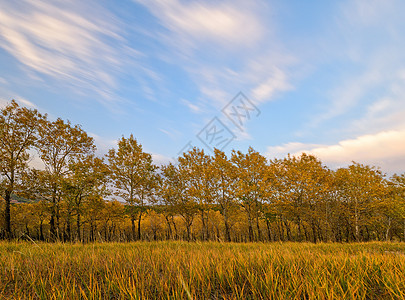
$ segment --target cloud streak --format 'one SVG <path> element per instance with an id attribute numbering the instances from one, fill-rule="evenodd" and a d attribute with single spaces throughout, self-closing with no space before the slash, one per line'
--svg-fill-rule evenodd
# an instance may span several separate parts
<path id="1" fill-rule="evenodd" d="M 241 1 L 194 1 L 184 2 L 177 0 L 133 0 L 148 9 L 151 14 L 157 18 L 163 29 L 156 33 L 159 41 L 164 43 L 171 50 L 172 58 L 176 56 L 176 65 L 180 61 L 182 67 L 197 86 L 201 95 L 195 99 L 188 99 L 193 106 L 220 109 L 241 90 L 259 104 L 265 102 L 273 100 L 275 96 L 293 88 L 290 75 L 286 70 L 287 66 L 295 62 L 281 46 L 282 42 L 276 38 L 271 19 L 263 17 L 263 12 L 270 12 L 269 4 L 259 0 L 253 0 L 248 3 Z"/>
<path id="2" fill-rule="evenodd" d="M 235 4 L 229 1 L 219 2 L 208 2 L 198 1 L 182 2 L 178 0 L 137 0 L 135 1 L 147 7 L 153 15 L 159 19 L 162 25 L 169 29 L 176 37 L 177 41 L 181 39 L 181 46 L 187 45 L 193 47 L 196 45 L 192 42 L 214 42 L 229 47 L 255 43 L 259 40 L 263 33 L 261 25 L 257 20 L 255 15 L 251 9 L 243 9 L 244 7 L 237 8 Z"/>
<path id="3" fill-rule="evenodd" d="M 109 98 L 117 87 L 117 83 L 114 76 L 122 67 L 121 57 L 124 51 L 125 43 L 119 32 L 115 18 L 92 2 L 91 7 L 91 14 L 88 6 L 75 2 L 66 3 L 56 2 L 30 1 L 26 0 L 22 4 L 4 3 L 0 15 L 0 46 L 23 65 L 27 71 L 37 73 L 70 85 L 74 88 L 78 88 L 98 93 L 105 100 Z M 112 47 L 113 43 L 119 47 Z"/>

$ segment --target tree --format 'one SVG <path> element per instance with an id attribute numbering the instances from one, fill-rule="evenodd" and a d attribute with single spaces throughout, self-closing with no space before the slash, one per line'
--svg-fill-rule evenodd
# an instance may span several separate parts
<path id="1" fill-rule="evenodd" d="M 323 210 L 321 208 L 328 197 L 328 192 L 330 189 L 330 174 L 328 169 L 315 157 L 304 153 L 300 157 L 290 156 L 281 160 L 276 160 L 272 162 L 274 175 L 273 183 L 276 190 L 276 197 L 275 202 L 284 219 L 290 220 L 296 224 L 298 231 L 298 240 L 303 240 L 304 236 L 308 240 L 310 235 L 309 231 L 312 230 L 312 240 L 316 243 L 318 236 L 322 239 L 319 221 L 322 219 Z M 284 224 L 287 231 L 287 238 L 291 238 L 290 228 L 285 220 Z"/>
<path id="2" fill-rule="evenodd" d="M 237 183 L 236 188 L 236 194 L 239 201 L 245 212 L 248 219 L 249 242 L 254 240 L 253 228 L 252 224 L 254 217 L 256 220 L 256 224 L 259 241 L 262 237 L 259 222 L 260 215 L 264 198 L 265 198 L 264 193 L 267 186 L 265 174 L 267 170 L 267 162 L 266 158 L 252 148 L 250 147 L 246 155 L 239 151 L 233 151 L 231 161 L 235 166 L 235 174 Z"/>
<path id="3" fill-rule="evenodd" d="M 103 160 L 94 156 L 94 153 L 86 156 L 79 156 L 75 159 L 71 160 L 68 167 L 69 171 L 68 175 L 62 180 L 62 195 L 66 200 L 68 208 L 68 239 L 71 240 L 71 229 L 70 218 L 73 209 L 76 215 L 76 235 L 78 240 L 81 241 L 81 236 L 80 232 L 81 226 L 81 217 L 84 213 L 83 208 L 84 204 L 92 198 L 98 198 L 107 195 L 107 181 L 108 169 Z"/>
<path id="4" fill-rule="evenodd" d="M 45 166 L 45 176 L 43 176 L 47 185 L 48 200 L 51 204 L 50 225 L 50 230 L 51 238 L 55 240 L 60 238 L 59 233 L 59 205 L 62 195 L 61 191 L 63 179 L 68 175 L 70 171 L 68 167 L 69 162 L 82 155 L 90 154 L 94 152 L 96 148 L 94 144 L 94 139 L 88 135 L 79 125 L 72 126 L 69 121 L 65 122 L 59 118 L 53 122 L 46 121 L 42 123 L 39 131 L 40 137 L 38 144 L 38 152 Z"/>
<path id="5" fill-rule="evenodd" d="M 202 240 L 206 240 L 209 238 L 208 221 L 208 214 L 209 206 L 213 203 L 212 180 L 211 172 L 212 166 L 211 157 L 203 152 L 205 151 L 193 147 L 193 149 L 185 153 L 178 158 L 180 169 L 184 170 L 185 177 L 183 178 L 184 182 L 187 186 L 186 190 L 188 194 L 198 206 L 201 217 L 202 227 Z"/>
<path id="6" fill-rule="evenodd" d="M 357 242 L 362 238 L 368 240 L 370 239 L 369 227 L 375 222 L 375 209 L 386 196 L 387 191 L 384 176 L 377 168 L 353 162 L 349 167 L 338 169 L 335 174 L 336 180 L 336 186 L 340 200 L 344 205 L 347 216 L 347 240 L 349 240 L 351 234 Z M 365 237 L 362 228 L 366 231 L 367 235 Z M 352 229 L 354 227 L 354 233 Z"/>
<path id="7" fill-rule="evenodd" d="M 178 197 L 177 180 L 177 169 L 172 163 L 168 163 L 170 164 L 161 166 L 161 174 L 159 174 L 159 185 L 158 192 L 160 203 L 159 203 L 162 208 L 161 210 L 165 217 L 167 223 L 168 229 L 167 238 L 173 238 L 172 224 L 175 232 L 175 238 L 178 238 L 177 228 L 174 219 L 175 214 L 176 216 L 176 198 Z"/>
<path id="8" fill-rule="evenodd" d="M 162 166 L 162 174 L 161 193 L 164 203 L 168 205 L 173 212 L 179 214 L 182 218 L 186 227 L 186 238 L 189 242 L 191 238 L 191 227 L 193 223 L 195 215 L 198 210 L 197 204 L 189 191 L 188 192 L 189 187 L 187 183 L 187 179 L 189 175 L 189 170 L 183 166 L 178 165 L 176 166 L 170 163 L 168 166 Z"/>
<path id="9" fill-rule="evenodd" d="M 37 140 L 38 125 L 40 121 L 46 119 L 37 110 L 19 106 L 13 99 L 11 103 L 1 110 L 0 115 L 0 184 L 4 193 L 5 205 L 4 218 L 6 238 L 11 238 L 11 223 L 10 204 L 11 196 L 14 192 L 20 176 L 22 172 L 26 169 L 30 156 L 28 152 Z"/>
<path id="10" fill-rule="evenodd" d="M 390 189 L 390 197 L 387 202 L 384 206 L 384 210 L 388 216 L 389 220 L 389 225 L 391 225 L 391 218 L 397 218 L 402 224 L 402 238 L 405 242 L 405 173 L 401 174 L 402 175 L 395 174 L 391 177 L 389 181 Z M 387 227 L 386 240 L 390 239 L 389 238 L 389 232 L 391 226 Z"/>
<path id="11" fill-rule="evenodd" d="M 128 138 L 122 137 L 118 144 L 118 150 L 110 149 L 107 156 L 109 164 L 110 172 L 115 195 L 124 199 L 131 208 L 131 220 L 132 224 L 133 238 L 135 237 L 135 219 L 137 216 L 138 222 L 138 239 L 141 239 L 141 227 L 142 213 L 146 210 L 145 206 L 153 200 L 154 191 L 156 187 L 157 179 L 156 171 L 158 167 L 153 164 L 152 157 L 149 153 L 143 152 L 142 147 L 132 135 Z"/>
<path id="12" fill-rule="evenodd" d="M 221 213 L 224 219 L 225 233 L 225 241 L 231 241 L 231 218 L 235 210 L 236 206 L 236 181 L 235 177 L 236 169 L 232 164 L 223 151 L 214 148 L 214 155 L 211 167 L 211 175 L 213 179 L 213 184 L 212 189 L 215 194 L 214 198 L 215 198 L 218 205 Z"/>

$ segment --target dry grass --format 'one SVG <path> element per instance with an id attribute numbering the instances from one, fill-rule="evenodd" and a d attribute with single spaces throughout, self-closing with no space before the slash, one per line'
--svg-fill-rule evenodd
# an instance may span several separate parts
<path id="1" fill-rule="evenodd" d="M 0 299 L 264 299 L 405 299 L 405 244 L 395 243 L 319 244 L 315 245 L 307 243 L 241 244 L 166 242 L 113 243 L 99 244 L 52 244 L 14 243 L 0 242 Z"/>

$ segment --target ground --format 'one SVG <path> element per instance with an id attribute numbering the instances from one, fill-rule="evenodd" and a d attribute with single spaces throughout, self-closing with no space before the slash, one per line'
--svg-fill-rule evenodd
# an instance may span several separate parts
<path id="1" fill-rule="evenodd" d="M 405 243 L 399 243 L 312 244 L 308 243 L 248 243 L 244 244 L 228 243 L 146 242 L 124 243 L 70 244 L 57 243 L 53 244 L 27 242 L 0 242 L 0 299 L 405 299 Z"/>

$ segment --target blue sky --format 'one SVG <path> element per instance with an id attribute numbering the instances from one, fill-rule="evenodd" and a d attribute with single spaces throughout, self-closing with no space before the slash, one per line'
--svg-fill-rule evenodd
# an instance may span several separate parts
<path id="1" fill-rule="evenodd" d="M 243 1 L 235 0 L 213 1 L 150 0 L 94 1 L 0 1 L 0 106 L 13 99 L 47 113 L 51 119 L 58 117 L 80 124 L 96 141 L 100 154 L 115 146 L 116 140 L 133 133 L 145 150 L 153 154 L 157 163 L 167 162 L 189 144 L 208 150 L 216 140 L 228 154 L 232 149 L 246 151 L 250 145 L 270 158 L 306 152 L 315 154 L 331 167 L 345 166 L 353 160 L 379 166 L 387 173 L 405 172 L 405 21 L 403 17 L 405 2 L 401 0 L 301 1 Z M 239 109 L 246 106 L 238 127 L 231 121 L 237 116 L 224 113 L 224 107 Z M 248 99 L 234 98 L 241 91 Z M 224 142 L 220 137 L 234 137 Z"/>

